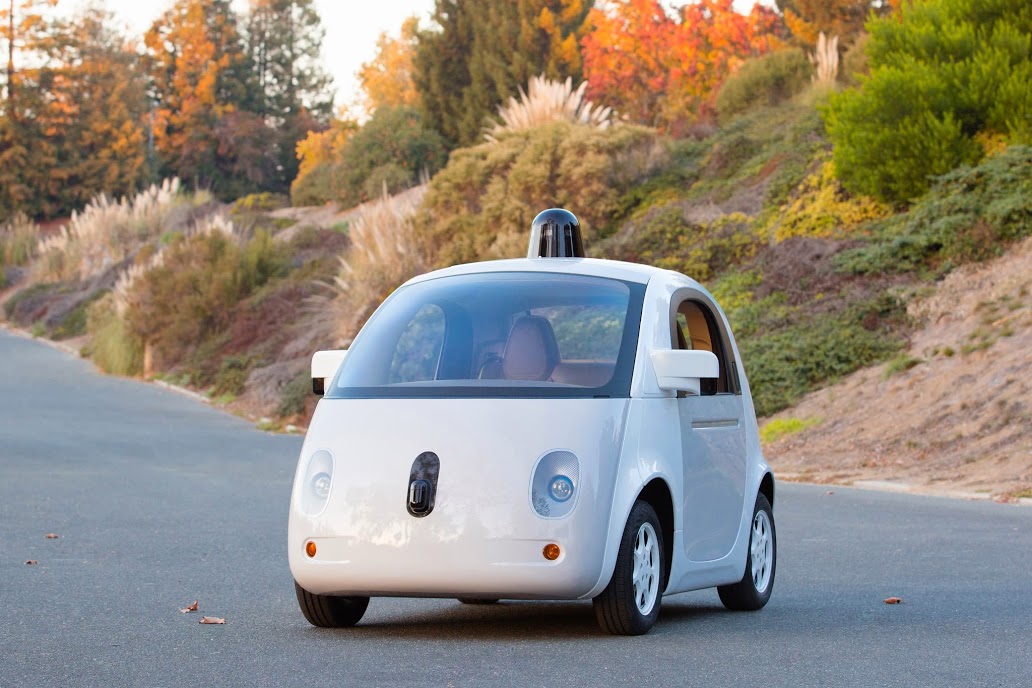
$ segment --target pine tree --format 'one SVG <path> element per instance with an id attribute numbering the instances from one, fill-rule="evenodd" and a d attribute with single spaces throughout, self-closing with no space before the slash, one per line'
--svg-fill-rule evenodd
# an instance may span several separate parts
<path id="1" fill-rule="evenodd" d="M 325 129 L 332 110 L 332 97 L 329 91 L 331 79 L 320 64 L 321 44 L 325 33 L 312 0 L 252 0 L 247 22 L 248 51 L 256 81 L 252 109 L 267 125 L 275 130 L 273 155 L 276 162 L 277 191 L 285 191 L 298 173 L 296 145 L 311 129 Z"/>
<path id="2" fill-rule="evenodd" d="M 451 147 L 471 144 L 479 140 L 486 122 L 495 115 L 497 107 L 529 82 L 530 78 L 542 73 L 555 79 L 580 78 L 581 72 L 578 35 L 592 3 L 582 0 L 437 0 L 434 16 L 436 26 L 419 34 L 415 60 L 415 83 L 428 124 L 439 130 Z"/>

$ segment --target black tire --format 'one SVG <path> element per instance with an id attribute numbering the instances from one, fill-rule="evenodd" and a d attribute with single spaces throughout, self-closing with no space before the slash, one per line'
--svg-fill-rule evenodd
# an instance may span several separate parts
<path id="1" fill-rule="evenodd" d="M 651 505 L 638 499 L 632 508 L 620 542 L 615 569 L 611 580 L 601 594 L 594 598 L 593 605 L 598 623 L 603 630 L 616 635 L 640 635 L 649 631 L 658 617 L 667 574 L 662 530 L 657 516 Z M 648 561 L 657 565 L 647 579 L 648 584 L 643 595 L 646 605 L 645 614 L 639 606 L 636 596 L 634 581 L 635 550 L 641 531 L 648 553 Z M 650 607 L 646 603 L 653 597 Z"/>
<path id="2" fill-rule="evenodd" d="M 474 598 L 457 598 L 460 603 L 470 605 L 487 605 L 499 603 L 499 599 L 495 598 L 486 599 Z"/>
<path id="3" fill-rule="evenodd" d="M 314 626 L 326 628 L 339 628 L 355 626 L 363 616 L 369 604 L 370 597 L 352 597 L 321 595 L 308 592 L 295 582 L 295 591 L 301 611 L 308 622 Z"/>
<path id="4" fill-rule="evenodd" d="M 750 537 L 745 569 L 742 580 L 737 583 L 718 587 L 718 593 L 721 601 L 726 608 L 733 611 L 755 611 L 764 607 L 769 599 L 773 588 L 776 568 L 777 552 L 776 531 L 772 509 L 765 495 L 759 493 L 757 497 L 749 531 Z M 766 515 L 766 523 L 769 527 L 770 558 L 769 575 L 760 574 L 762 590 L 758 588 L 753 575 L 753 549 L 757 520 L 761 512 Z"/>

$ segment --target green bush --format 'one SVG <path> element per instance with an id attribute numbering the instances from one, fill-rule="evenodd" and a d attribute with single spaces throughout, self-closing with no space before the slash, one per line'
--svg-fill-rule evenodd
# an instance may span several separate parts
<path id="1" fill-rule="evenodd" d="M 847 188 L 900 206 L 922 195 L 931 186 L 931 179 L 964 164 L 976 163 L 984 152 L 978 141 L 1002 135 L 1017 143 L 1032 142 L 1032 34 L 1032 8 L 1026 0 L 928 0 L 903 4 L 893 16 L 872 19 L 867 26 L 870 36 L 866 49 L 872 70 L 860 89 L 835 94 L 823 112 L 833 145 L 837 174 Z"/>
<path id="2" fill-rule="evenodd" d="M 26 264 L 35 257 L 36 252 L 39 241 L 39 226 L 22 215 L 18 215 L 8 223 L 0 226 L 0 269 L 6 266 L 21 266 Z"/>
<path id="3" fill-rule="evenodd" d="M 891 325 L 903 317 L 903 306 L 893 299 L 886 298 L 871 302 L 855 304 L 835 315 L 817 314 L 802 319 L 789 327 L 751 336 L 743 336 L 732 318 L 732 325 L 736 331 L 741 354 L 745 364 L 757 414 L 764 417 L 796 403 L 802 396 L 824 384 L 889 357 L 901 347 L 902 342 Z"/>
<path id="4" fill-rule="evenodd" d="M 118 314 L 115 308 L 113 298 L 109 295 L 94 303 L 89 309 L 87 319 L 87 328 L 92 336 L 89 348 L 86 352 L 99 368 L 109 373 L 127 376 L 137 375 L 143 373 L 143 342 L 131 332 L 127 324 Z"/>
<path id="5" fill-rule="evenodd" d="M 568 208 L 579 217 L 587 241 L 609 230 L 623 193 L 647 177 L 654 167 L 658 136 L 653 129 L 623 124 L 606 129 L 558 122 L 511 133 L 498 141 L 453 151 L 447 166 L 433 178 L 416 221 L 416 234 L 422 251 L 432 265 L 440 266 L 489 258 L 523 256 L 532 219 L 541 210 L 556 206 Z"/>
<path id="6" fill-rule="evenodd" d="M 790 99 L 810 85 L 813 68 L 803 51 L 795 47 L 770 53 L 746 61 L 737 72 L 727 79 L 716 96 L 715 106 L 721 118 L 725 119 L 758 107 L 773 106 Z"/>
<path id="7" fill-rule="evenodd" d="M 442 167 L 448 158 L 443 142 L 437 133 L 424 127 L 419 111 L 408 107 L 381 107 L 376 110 L 368 122 L 347 142 L 338 165 L 337 177 L 340 184 L 337 198 L 346 204 L 353 204 L 374 199 L 382 195 L 382 182 L 386 180 L 398 189 L 417 183 L 421 172 L 432 174 Z M 374 189 L 366 189 L 366 182 L 378 170 L 379 179 L 373 182 Z M 393 166 L 389 173 L 383 167 L 389 165 Z"/>
<path id="8" fill-rule="evenodd" d="M 284 249 L 275 243 L 267 232 L 258 231 L 252 239 L 242 243 L 236 237 L 215 231 L 209 234 L 176 237 L 164 251 L 161 263 L 143 274 L 133 285 L 133 301 L 126 314 L 127 323 L 133 335 L 151 345 L 157 366 L 168 369 L 180 361 L 205 340 L 228 326 L 234 306 L 272 278 L 282 275 L 288 266 Z"/>
<path id="9" fill-rule="evenodd" d="M 312 392 L 312 382 L 310 372 L 306 369 L 283 387 L 279 405 L 277 409 L 277 415 L 284 418 L 304 414 L 306 402 Z"/>
<path id="10" fill-rule="evenodd" d="M 968 261 L 984 260 L 999 254 L 1008 243 L 1032 234 L 1032 208 L 1028 200 L 1032 195 L 1032 146 L 1012 146 L 1002 153 L 988 158 L 976 167 L 962 167 L 937 179 L 931 191 L 912 207 L 909 213 L 898 215 L 877 225 L 878 230 L 869 245 L 840 254 L 837 261 L 843 270 L 857 274 L 875 274 L 929 269 L 944 271 Z"/>

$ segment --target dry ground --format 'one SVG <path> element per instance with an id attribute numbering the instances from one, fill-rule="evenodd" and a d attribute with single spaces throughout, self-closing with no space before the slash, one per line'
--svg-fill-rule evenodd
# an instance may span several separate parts
<path id="1" fill-rule="evenodd" d="M 908 352 L 889 363 L 859 371 L 838 383 L 809 395 L 801 403 L 765 421 L 799 419 L 814 425 L 765 446 L 766 456 L 781 477 L 812 482 L 866 485 L 946 494 L 991 495 L 999 499 L 1032 496 L 1032 244 L 1031 238 L 997 260 L 956 270 L 934 288 L 934 292 L 914 301 L 908 312 L 925 327 L 913 335 Z"/>

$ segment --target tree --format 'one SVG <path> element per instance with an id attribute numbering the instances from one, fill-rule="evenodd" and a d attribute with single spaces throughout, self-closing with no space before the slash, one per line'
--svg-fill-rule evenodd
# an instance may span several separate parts
<path id="1" fill-rule="evenodd" d="M 219 189 L 225 181 L 220 159 L 216 128 L 221 117 L 247 104 L 253 92 L 253 82 L 243 44 L 228 0 L 178 0 L 148 31 L 144 39 L 149 52 L 154 103 L 153 122 L 154 143 L 166 171 L 193 181 L 197 185 Z"/>
<path id="2" fill-rule="evenodd" d="M 867 49 L 872 71 L 860 89 L 837 93 L 823 113 L 833 145 L 836 173 L 848 190 L 902 206 L 927 191 L 933 178 L 966 163 L 976 163 L 988 148 L 1009 143 L 1032 143 L 1032 7 L 1026 0 L 925 0 L 901 6 L 898 16 L 873 19 L 867 26 L 870 36 Z"/>
<path id="3" fill-rule="evenodd" d="M 362 64 L 358 74 L 361 87 L 365 95 L 367 111 L 372 112 L 381 107 L 397 107 L 402 106 L 419 107 L 419 96 L 413 80 L 414 60 L 419 32 L 419 19 L 413 16 L 406 19 L 402 25 L 399 37 L 393 38 L 386 32 L 381 33 L 377 41 L 377 52 L 373 60 Z"/>
<path id="4" fill-rule="evenodd" d="M 247 22 L 248 52 L 256 80 L 254 98 L 250 107 L 276 134 L 273 140 L 274 175 L 277 179 L 278 190 L 284 191 L 297 174 L 299 168 L 294 145 L 312 129 L 322 129 L 326 127 L 332 108 L 332 96 L 329 91 L 331 79 L 320 63 L 321 45 L 325 33 L 312 0 L 252 0 Z"/>
<path id="5" fill-rule="evenodd" d="M 731 0 L 705 0 L 683 6 L 678 17 L 671 16 L 657 0 L 618 0 L 591 11 L 587 20 L 588 29 L 582 41 L 585 75 L 589 83 L 588 96 L 596 102 L 612 107 L 631 120 L 672 130 L 708 111 L 712 97 L 725 78 L 748 57 L 760 55 L 778 45 L 777 20 L 767 8 L 757 5 L 748 17 L 735 12 Z"/>
<path id="6" fill-rule="evenodd" d="M 784 17 L 785 23 L 798 42 L 806 47 L 811 48 L 816 45 L 819 33 L 823 32 L 829 37 L 838 36 L 840 45 L 847 46 L 862 32 L 865 23 L 871 14 L 882 14 L 890 10 L 890 3 L 886 0 L 776 0 L 777 7 Z"/>
<path id="7" fill-rule="evenodd" d="M 558 81 L 569 77 L 580 78 L 580 59 L 577 37 L 590 4 L 583 0 L 436 0 L 433 27 L 419 33 L 416 47 L 414 80 L 428 124 L 440 132 L 450 148 L 478 141 L 487 120 L 493 116 L 498 105 L 517 93 L 518 87 L 526 85 L 531 77 L 544 74 Z"/>
<path id="8" fill-rule="evenodd" d="M 11 110 L 17 73 L 15 55 L 20 49 L 31 54 L 42 43 L 48 28 L 48 17 L 47 8 L 56 6 L 58 0 L 6 0 L 0 7 L 0 37 L 6 45 L 5 98 L 7 109 Z"/>

